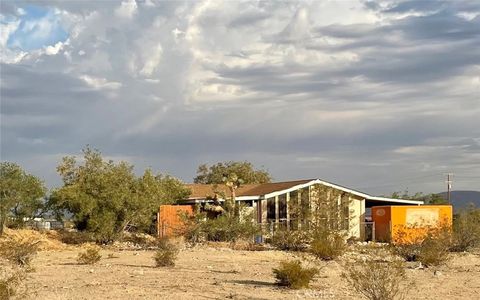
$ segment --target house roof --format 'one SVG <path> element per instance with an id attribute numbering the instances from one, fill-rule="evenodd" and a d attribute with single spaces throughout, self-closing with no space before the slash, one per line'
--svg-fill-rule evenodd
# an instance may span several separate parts
<path id="1" fill-rule="evenodd" d="M 299 180 L 293 181 L 281 182 L 258 184 L 251 184 L 241 185 L 236 191 L 236 197 L 257 197 L 275 192 L 280 191 L 311 182 L 314 179 L 308 179 L 306 180 Z M 227 197 L 231 196 L 230 190 L 225 185 L 219 184 L 188 184 L 185 186 L 191 190 L 190 199 L 196 198 L 197 199 L 209 197 L 213 197 L 215 194 L 219 194 L 220 197 L 222 193 Z"/>
<path id="2" fill-rule="evenodd" d="M 370 201 L 387 202 L 405 204 L 413 204 L 418 205 L 423 204 L 423 201 L 403 199 L 395 199 L 391 198 L 374 196 L 322 180 L 318 179 L 307 179 L 303 180 L 300 180 L 281 182 L 258 184 L 247 184 L 239 187 L 236 191 L 236 200 L 253 200 L 263 198 L 268 198 L 306 187 L 315 184 L 319 184 L 337 189 Z M 225 186 L 221 184 L 188 184 L 185 186 L 191 190 L 191 194 L 188 200 L 198 200 L 213 197 L 217 194 L 219 198 L 231 196 L 230 190 Z"/>

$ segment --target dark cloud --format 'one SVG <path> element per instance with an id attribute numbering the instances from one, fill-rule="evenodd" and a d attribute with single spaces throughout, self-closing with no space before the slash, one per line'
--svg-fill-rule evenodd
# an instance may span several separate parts
<path id="1" fill-rule="evenodd" d="M 388 8 L 383 10 L 383 12 L 388 13 L 397 13 L 418 12 L 430 12 L 435 11 L 441 9 L 446 5 L 446 1 L 441 0 L 421 1 L 407 0 L 409 1 L 401 1 L 395 4 Z"/>
<path id="2" fill-rule="evenodd" d="M 171 173 L 189 182 L 200 163 L 234 159 L 249 160 L 270 170 L 277 180 L 318 177 L 353 187 L 367 187 L 370 192 L 383 193 L 408 187 L 415 191 L 439 191 L 443 185 L 441 175 L 449 171 L 478 177 L 480 130 L 479 74 L 480 62 L 479 9 L 467 2 L 391 2 L 338 3 L 339 7 L 328 7 L 331 3 L 315 3 L 245 2 L 209 3 L 149 1 L 137 1 L 130 14 L 117 14 L 120 3 L 112 1 L 51 1 L 34 3 L 62 10 L 61 17 L 69 31 L 69 39 L 55 54 L 43 49 L 28 54 L 15 63 L 1 64 L 1 160 L 17 161 L 52 185 L 59 184 L 54 169 L 62 155 L 80 154 L 80 149 L 89 144 L 100 149 L 110 158 L 127 160 L 135 164 L 139 173 L 145 166 Z M 8 13 L 31 2 L 7 2 Z M 475 182 L 466 180 L 456 186 L 472 189 L 479 188 Z M 411 182 L 408 177 L 426 176 L 423 181 Z"/>

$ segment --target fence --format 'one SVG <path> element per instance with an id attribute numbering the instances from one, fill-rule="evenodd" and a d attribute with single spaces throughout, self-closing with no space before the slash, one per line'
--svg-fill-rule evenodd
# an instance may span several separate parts
<path id="1" fill-rule="evenodd" d="M 181 217 L 182 214 L 193 215 L 194 207 L 193 205 L 161 205 L 159 211 L 157 218 L 157 233 L 159 237 L 166 237 L 174 235 L 176 230 L 180 229 L 183 225 L 183 221 Z"/>

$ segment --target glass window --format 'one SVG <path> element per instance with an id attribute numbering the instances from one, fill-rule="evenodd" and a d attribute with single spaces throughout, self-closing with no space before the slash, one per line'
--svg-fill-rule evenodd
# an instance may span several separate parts
<path id="1" fill-rule="evenodd" d="M 275 198 L 268 198 L 267 201 L 267 220 L 275 220 Z"/>
<path id="2" fill-rule="evenodd" d="M 286 194 L 283 194 L 278 196 L 279 208 L 279 218 L 280 220 L 288 218 L 287 217 L 287 209 Z"/>

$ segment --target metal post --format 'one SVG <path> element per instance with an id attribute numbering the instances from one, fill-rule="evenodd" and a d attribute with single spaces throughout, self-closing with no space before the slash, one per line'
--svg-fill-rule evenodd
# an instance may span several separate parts
<path id="1" fill-rule="evenodd" d="M 375 231 L 375 221 L 373 221 L 372 224 L 372 241 L 375 242 L 376 242 Z"/>

